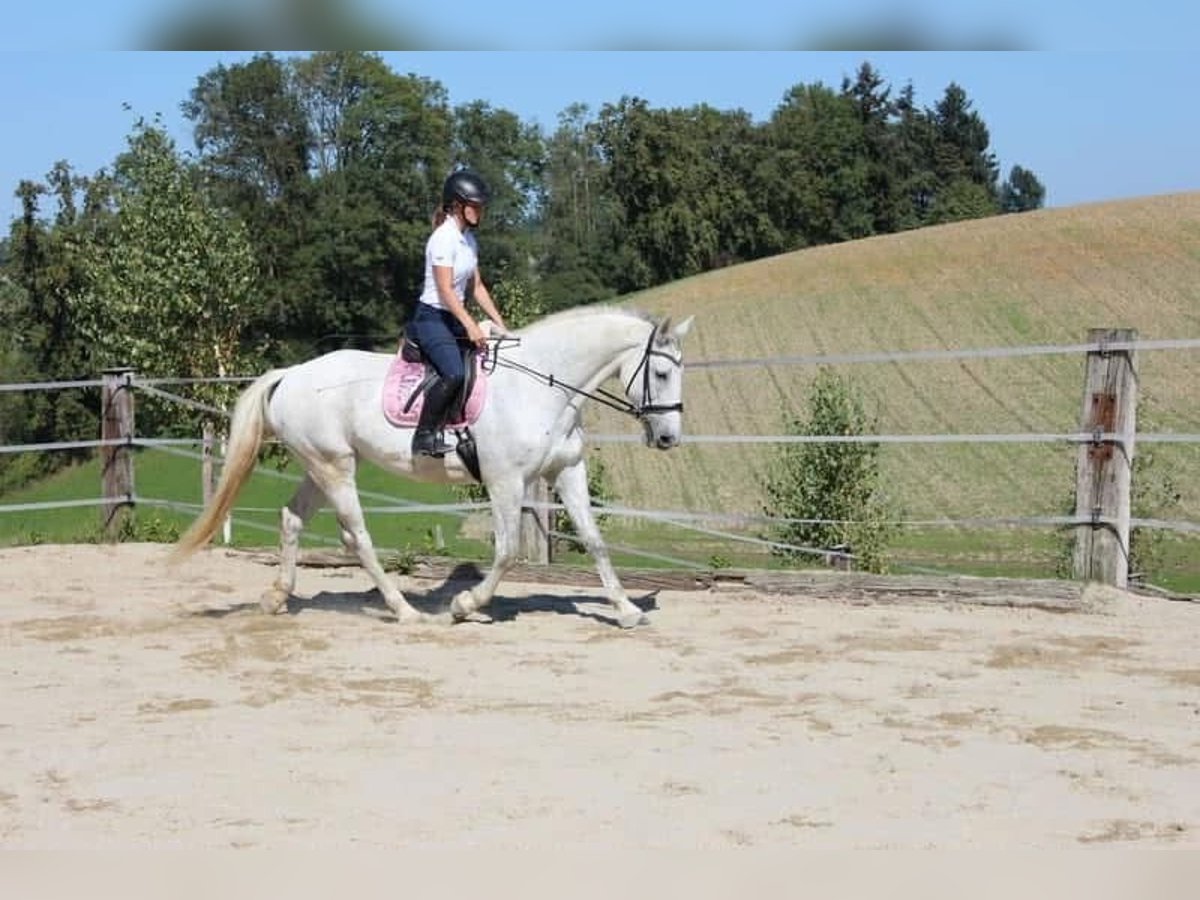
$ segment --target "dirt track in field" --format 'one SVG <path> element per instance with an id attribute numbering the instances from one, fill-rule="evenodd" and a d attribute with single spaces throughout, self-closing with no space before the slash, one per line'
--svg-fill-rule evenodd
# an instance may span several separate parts
<path id="1" fill-rule="evenodd" d="M 269 618 L 257 611 L 257 597 L 274 573 L 246 556 L 211 550 L 171 573 L 161 545 L 47 546 L 0 550 L 0 631 L 4 646 L 0 692 L 0 844 L 8 847 L 227 846 L 652 847 L 1059 847 L 1118 842 L 1200 844 L 1200 605 L 1106 593 L 1074 613 L 906 602 L 866 605 L 737 591 L 663 591 L 647 598 L 652 625 L 629 633 L 613 627 L 596 588 L 523 584 L 503 585 L 492 623 L 395 625 L 359 569 L 304 570 L 288 614 Z M 416 604 L 435 610 L 450 594 L 434 581 L 401 579 Z"/>

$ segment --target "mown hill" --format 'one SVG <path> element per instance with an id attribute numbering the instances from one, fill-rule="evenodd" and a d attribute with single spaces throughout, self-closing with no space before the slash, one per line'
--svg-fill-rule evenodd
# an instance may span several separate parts
<path id="1" fill-rule="evenodd" d="M 804 355 L 1083 343 L 1091 327 L 1131 327 L 1144 338 L 1200 338 L 1200 197 L 1197 192 L 1001 216 L 795 252 L 686 279 L 630 298 L 630 304 L 653 313 L 697 317 L 686 348 L 688 361 Z M 1084 362 L 1082 355 L 992 360 L 839 366 L 860 387 L 881 433 L 1064 433 L 1078 430 Z M 1063 514 L 1072 502 L 1075 450 L 1060 444 L 1010 445 L 885 445 L 881 453 L 890 493 L 903 515 L 916 518 Z M 771 445 L 688 445 L 664 455 L 630 443 L 598 446 L 620 500 L 644 508 L 761 512 L 761 476 L 779 450 Z M 686 376 L 686 430 L 691 434 L 781 434 L 786 414 L 804 414 L 814 366 L 774 365 L 769 367 L 690 370 Z M 1150 431 L 1200 432 L 1200 350 L 1142 352 L 1139 427 Z M 1200 446 L 1156 446 L 1153 469 L 1176 485 L 1183 496 L 1164 516 L 1200 521 Z M 594 433 L 630 432 L 630 424 L 603 410 L 591 410 L 589 426 Z"/>

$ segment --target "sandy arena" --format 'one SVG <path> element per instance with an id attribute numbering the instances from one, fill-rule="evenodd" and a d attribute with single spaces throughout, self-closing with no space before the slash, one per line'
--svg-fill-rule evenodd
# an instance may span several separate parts
<path id="1" fill-rule="evenodd" d="M 395 625 L 360 569 L 304 569 L 288 614 L 268 618 L 256 604 L 274 571 L 246 556 L 211 549 L 169 573 L 163 545 L 29 547 L 0 550 L 0 632 L 3 642 L 0 700 L 0 844 L 12 848 L 400 846 L 456 848 L 567 847 L 1069 847 L 1113 843 L 1179 847 L 1200 844 L 1200 604 L 1102 592 L 1079 613 L 910 602 L 863 605 L 736 591 L 663 591 L 652 599 L 651 626 L 627 632 L 614 628 L 597 588 L 502 584 L 492 623 Z M 451 594 L 435 581 L 400 579 L 418 607 L 434 608 Z"/>

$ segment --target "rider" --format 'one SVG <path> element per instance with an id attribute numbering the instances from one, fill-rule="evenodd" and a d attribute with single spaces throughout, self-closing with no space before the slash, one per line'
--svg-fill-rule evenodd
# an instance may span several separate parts
<path id="1" fill-rule="evenodd" d="M 440 377 L 427 389 L 420 418 L 412 442 L 412 453 L 440 457 L 454 448 L 443 441 L 442 430 L 451 407 L 463 387 L 465 374 L 460 341 L 482 348 L 487 344 L 483 331 L 464 306 L 469 295 L 502 332 L 507 329 L 480 275 L 475 233 L 490 197 L 487 186 L 479 176 L 460 166 L 445 181 L 442 192 L 442 204 L 433 217 L 433 232 L 426 244 L 424 287 L 407 326 L 408 335 L 415 340 Z"/>

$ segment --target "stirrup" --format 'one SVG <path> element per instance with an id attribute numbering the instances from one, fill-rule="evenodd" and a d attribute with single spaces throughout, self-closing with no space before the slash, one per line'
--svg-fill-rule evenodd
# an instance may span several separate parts
<path id="1" fill-rule="evenodd" d="M 425 431 L 419 430 L 414 433 L 411 450 L 414 456 L 421 455 L 439 458 L 454 450 L 453 446 L 445 442 L 440 431 Z"/>

